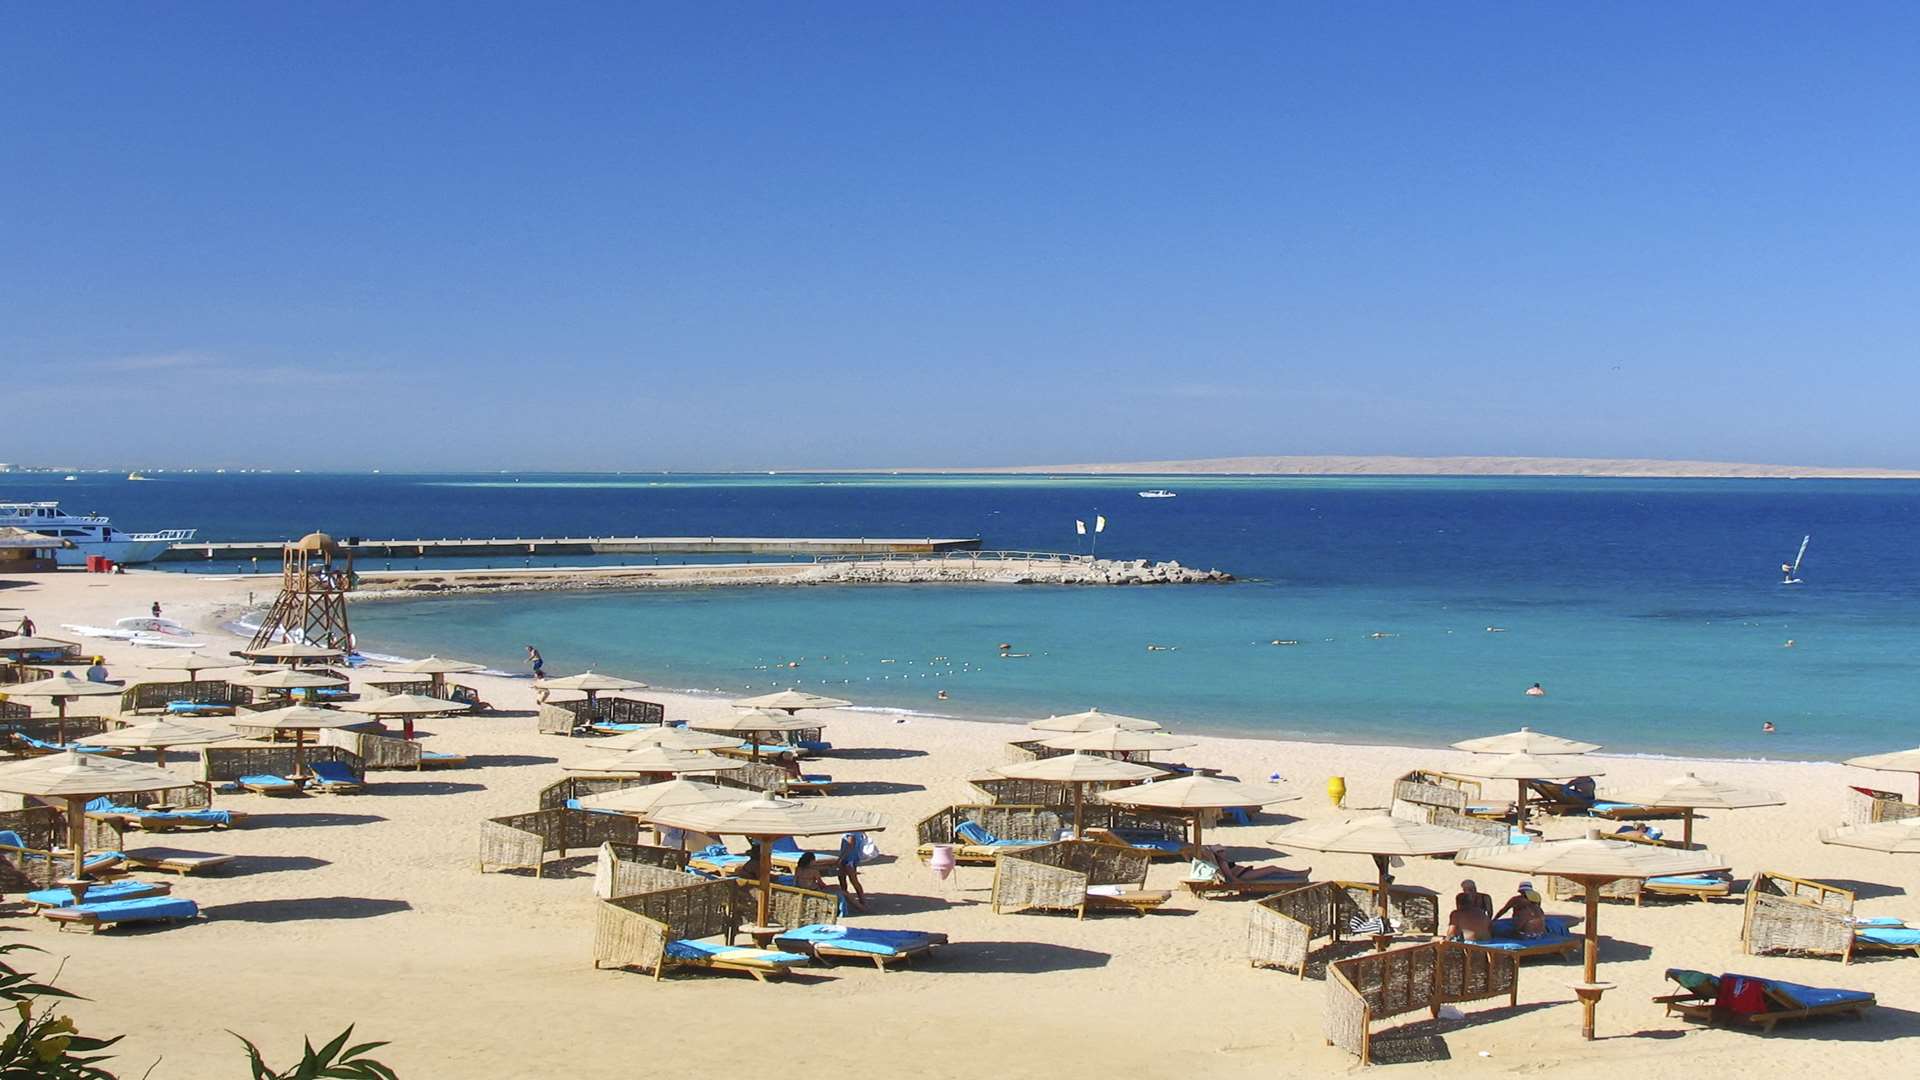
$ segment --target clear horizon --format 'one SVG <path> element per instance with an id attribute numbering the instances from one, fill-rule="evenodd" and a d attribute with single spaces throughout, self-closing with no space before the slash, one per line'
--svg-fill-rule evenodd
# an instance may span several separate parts
<path id="1" fill-rule="evenodd" d="M 1898 469 L 1918 467 L 1914 181 L 1915 9 L 1877 2 L 1824 11 L 1773 2 L 1723 10 L 1297 6 L 1195 14 L 1136 4 L 798 11 L 776 6 L 397 9 L 350 3 L 311 12 L 225 3 L 180 10 L 16 11 L 0 51 L 9 110 L 0 339 L 12 407 L 0 460 L 162 465 L 185 458 L 312 471 L 716 471 L 1005 466 L 1304 454 L 1642 458 Z"/>

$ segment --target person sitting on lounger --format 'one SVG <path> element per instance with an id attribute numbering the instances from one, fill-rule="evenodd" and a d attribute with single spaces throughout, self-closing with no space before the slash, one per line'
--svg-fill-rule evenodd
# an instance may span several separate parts
<path id="1" fill-rule="evenodd" d="M 792 878 L 794 885 L 799 888 L 838 896 L 842 903 L 864 911 L 864 905 L 855 903 L 846 893 L 844 874 L 839 885 L 829 885 L 816 865 L 816 856 L 814 852 L 808 851 L 803 853 L 797 861 Z"/>
<path id="2" fill-rule="evenodd" d="M 1473 941 L 1486 941 L 1492 938 L 1492 920 L 1487 909 L 1490 905 L 1486 896 L 1476 891 L 1464 891 L 1456 896 L 1456 905 L 1449 917 L 1445 935 L 1448 940 Z"/>
<path id="3" fill-rule="evenodd" d="M 1542 937 L 1548 929 L 1545 913 L 1540 901 L 1540 894 L 1533 889 L 1531 882 L 1522 881 L 1515 895 L 1493 917 L 1497 919 L 1511 913 L 1515 936 L 1524 939 Z"/>
<path id="4" fill-rule="evenodd" d="M 1572 795 L 1588 802 L 1596 800 L 1596 785 L 1592 776 L 1581 776 L 1568 781 L 1564 785 L 1564 789 Z"/>
<path id="5" fill-rule="evenodd" d="M 740 880 L 759 881 L 760 869 L 762 864 L 761 841 L 757 840 L 750 840 L 745 855 L 746 861 L 735 870 L 735 877 Z"/>
<path id="6" fill-rule="evenodd" d="M 1301 875 L 1297 872 L 1274 866 L 1253 866 L 1236 862 L 1229 858 L 1221 847 L 1209 845 L 1202 849 L 1205 859 L 1215 865 L 1220 878 L 1229 882 L 1248 882 L 1266 879 L 1294 879 Z"/>
<path id="7" fill-rule="evenodd" d="M 793 780 L 803 780 L 803 776 L 797 755 L 792 753 L 768 754 L 767 760 L 781 768 Z"/>
<path id="8" fill-rule="evenodd" d="M 1491 897 L 1479 891 L 1475 882 L 1470 879 L 1463 879 L 1460 884 L 1461 891 L 1455 897 L 1456 908 L 1472 907 L 1485 913 L 1491 920 L 1493 908 Z"/>
<path id="9" fill-rule="evenodd" d="M 1620 837 L 1645 841 L 1660 841 L 1663 837 L 1663 831 L 1657 827 L 1644 823 L 1635 823 L 1618 828 L 1615 835 Z"/>

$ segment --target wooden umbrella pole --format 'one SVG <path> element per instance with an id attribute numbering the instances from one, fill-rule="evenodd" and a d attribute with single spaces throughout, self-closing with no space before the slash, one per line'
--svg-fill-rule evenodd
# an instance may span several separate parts
<path id="1" fill-rule="evenodd" d="M 1517 793 L 1516 806 L 1516 824 L 1524 830 L 1527 820 L 1527 793 L 1526 780 L 1516 780 Z"/>
<path id="2" fill-rule="evenodd" d="M 1083 811 L 1084 785 L 1080 782 L 1076 781 L 1072 783 L 1074 794 L 1074 839 L 1080 839 L 1083 832 Z"/>
<path id="3" fill-rule="evenodd" d="M 156 760 L 156 767 L 164 768 L 166 763 L 165 755 L 166 753 L 166 746 L 155 746 Z"/>
<path id="4" fill-rule="evenodd" d="M 67 801 L 69 840 L 73 857 L 73 872 L 72 876 L 75 881 L 84 881 L 84 801 L 82 797 L 70 796 Z"/>
<path id="5" fill-rule="evenodd" d="M 1374 939 L 1376 951 L 1385 951 L 1390 937 L 1386 930 L 1390 923 L 1390 911 L 1389 892 L 1391 881 L 1389 870 L 1390 856 L 1376 853 L 1373 857 L 1376 863 L 1378 875 L 1377 915 L 1383 927 Z"/>
<path id="6" fill-rule="evenodd" d="M 769 926 L 771 882 L 771 848 L 772 838 L 762 836 L 758 839 L 758 854 L 760 881 L 760 893 L 757 924 L 761 926 Z"/>
<path id="7" fill-rule="evenodd" d="M 55 697 L 57 712 L 57 741 L 63 748 L 66 744 L 66 728 L 65 724 L 66 716 L 65 712 L 67 697 Z"/>
<path id="8" fill-rule="evenodd" d="M 1690 849 L 1692 845 L 1692 841 L 1694 818 L 1694 808 L 1686 807 L 1683 814 L 1683 845 Z"/>

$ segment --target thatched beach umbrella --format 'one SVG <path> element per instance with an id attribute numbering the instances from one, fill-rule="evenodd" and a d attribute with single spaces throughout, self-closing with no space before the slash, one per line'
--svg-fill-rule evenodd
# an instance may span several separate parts
<path id="1" fill-rule="evenodd" d="M 1452 748 L 1478 753 L 1502 754 L 1521 753 L 1532 755 L 1576 755 L 1589 753 L 1601 749 L 1600 745 L 1565 738 L 1533 730 L 1524 726 L 1514 732 L 1465 740 L 1451 744 Z"/>
<path id="2" fill-rule="evenodd" d="M 1647 785 L 1609 792 L 1609 800 L 1651 807 L 1674 808 L 1683 811 L 1683 843 L 1691 847 L 1695 810 L 1700 809 L 1735 809 L 1782 805 L 1786 799 L 1776 792 L 1698 778 L 1693 772 L 1687 772 L 1682 776 Z"/>
<path id="3" fill-rule="evenodd" d="M 710 773 L 736 771 L 746 767 L 738 761 L 703 752 L 673 749 L 658 745 L 635 750 L 600 755 L 566 767 L 571 771 L 593 773 L 631 773 L 672 776 L 687 773 Z"/>
<path id="4" fill-rule="evenodd" d="M 254 659 L 286 662 L 290 666 L 297 666 L 302 663 L 316 663 L 343 659 L 347 654 L 340 649 L 297 642 L 283 642 L 278 644 L 239 650 L 242 656 Z"/>
<path id="5" fill-rule="evenodd" d="M 1390 859 L 1397 857 L 1448 855 L 1485 843 L 1484 835 L 1379 814 L 1334 821 L 1306 821 L 1282 829 L 1269 841 L 1282 846 L 1331 853 L 1363 854 L 1373 857 L 1378 877 L 1377 914 L 1384 927 L 1390 921 Z M 1386 948 L 1386 934 L 1376 937 L 1376 949 Z"/>
<path id="6" fill-rule="evenodd" d="M 803 692 L 791 688 L 786 690 L 750 698 L 736 700 L 732 703 L 735 707 L 747 709 L 781 711 L 791 715 L 802 709 L 821 709 L 846 707 L 852 705 L 850 701 Z"/>
<path id="7" fill-rule="evenodd" d="M 1074 833 L 1077 837 L 1083 829 L 1085 787 L 1090 782 L 1124 782 L 1155 779 L 1165 775 L 1163 771 L 1152 767 L 1082 752 L 1000 766 L 991 770 L 999 776 L 1071 785 L 1074 803 Z"/>
<path id="8" fill-rule="evenodd" d="M 245 665 L 247 661 L 231 656 L 221 656 L 192 652 L 167 655 L 156 659 L 149 666 L 159 670 L 188 672 L 190 681 L 196 681 L 200 671 L 223 669 Z"/>
<path id="9" fill-rule="evenodd" d="M 369 722 L 366 717 L 330 708 L 307 705 L 294 705 L 273 710 L 248 713 L 230 718 L 226 722 L 239 726 L 272 728 L 276 731 L 291 731 L 294 735 L 295 759 L 293 773 L 288 779 L 299 780 L 305 775 L 305 734 L 311 731 L 359 726 Z"/>
<path id="10" fill-rule="evenodd" d="M 156 751 L 156 767 L 165 767 L 167 748 L 174 746 L 201 745 L 230 740 L 236 737 L 233 731 L 204 727 L 168 717 L 162 718 L 78 739 L 76 745 L 127 748 L 150 748 Z"/>
<path id="11" fill-rule="evenodd" d="M 1517 820 L 1524 824 L 1527 816 L 1527 782 L 1538 780 L 1563 780 L 1604 775 L 1603 771 L 1576 755 L 1535 755 L 1523 752 L 1511 752 L 1501 755 L 1486 755 L 1477 757 L 1467 765 L 1451 770 L 1466 776 L 1487 779 L 1513 779 L 1517 786 Z"/>
<path id="12" fill-rule="evenodd" d="M 769 794 L 753 801 L 671 806 L 655 810 L 650 817 L 654 824 L 698 831 L 712 835 L 739 835 L 757 842 L 759 887 L 758 920 L 760 927 L 766 927 L 770 916 L 771 876 L 771 843 L 778 838 L 879 831 L 885 828 L 884 818 L 868 812 L 838 807 L 827 803 L 784 798 Z"/>
<path id="13" fill-rule="evenodd" d="M 1822 843 L 1890 854 L 1920 854 L 1920 818 L 1906 818 L 1863 824 L 1846 825 L 1820 830 L 1819 837 Z"/>
<path id="14" fill-rule="evenodd" d="M 1158 731 L 1136 731 L 1115 727 L 1092 731 L 1059 734 L 1040 741 L 1040 745 L 1050 748 L 1106 754 L 1125 753 L 1147 753 L 1187 748 L 1197 745 L 1195 741 Z"/>
<path id="15" fill-rule="evenodd" d="M 1920 747 L 1910 749 L 1862 756 L 1846 759 L 1844 764 L 1864 768 L 1882 771 L 1920 773 Z"/>
<path id="16" fill-rule="evenodd" d="M 44 637 L 28 635 L 17 635 L 0 639 L 0 655 L 4 655 L 10 662 L 23 669 L 37 656 L 46 653 L 56 653 L 65 658 L 59 662 L 69 662 L 76 658 L 75 654 L 79 647 L 77 643 Z"/>
<path id="17" fill-rule="evenodd" d="M 666 781 L 615 790 L 581 797 L 578 801 L 583 809 L 618 813 L 651 823 L 651 814 L 668 807 L 750 801 L 754 798 L 753 794 L 740 789 L 676 778 Z M 661 827 L 654 825 L 656 835 Z"/>
<path id="18" fill-rule="evenodd" d="M 1097 708 L 1091 708 L 1083 712 L 1054 716 L 1030 722 L 1027 726 L 1032 730 L 1061 733 L 1095 731 L 1115 727 L 1132 731 L 1159 731 L 1164 727 L 1159 722 L 1141 718 L 1103 712 Z"/>
<path id="19" fill-rule="evenodd" d="M 1590 829 L 1586 837 L 1518 845 L 1483 846 L 1461 851 L 1454 860 L 1458 864 L 1530 875 L 1551 874 L 1583 885 L 1585 904 L 1584 982 L 1573 987 L 1583 1007 L 1583 1038 L 1594 1038 L 1594 1014 L 1599 998 L 1612 985 L 1597 982 L 1597 924 L 1599 889 L 1610 881 L 1708 873 L 1727 870 L 1728 866 L 1710 852 L 1659 847 L 1602 838 L 1597 829 Z"/>
<path id="20" fill-rule="evenodd" d="M 647 688 L 645 683 L 616 676 L 600 674 L 590 670 L 576 675 L 544 680 L 538 685 L 546 690 L 569 690 L 583 692 L 588 703 L 589 712 L 593 709 L 599 693 L 624 691 Z"/>
<path id="21" fill-rule="evenodd" d="M 6 687 L 4 692 L 11 697 L 41 697 L 51 699 L 57 710 L 57 741 L 63 745 L 66 741 L 67 704 L 70 700 L 86 697 L 118 697 L 125 691 L 123 686 L 109 683 L 93 682 L 64 671 L 47 678 Z"/>
<path id="22" fill-rule="evenodd" d="M 711 720 L 693 721 L 692 726 L 702 731 L 745 735 L 750 741 L 750 759 L 758 761 L 761 736 L 768 734 L 818 729 L 821 725 L 819 721 L 799 718 L 791 714 L 762 710 L 740 711 Z"/>
<path id="23" fill-rule="evenodd" d="M 233 677 L 227 680 L 230 685 L 275 692 L 275 696 L 291 701 L 292 691 L 345 687 L 349 681 L 342 677 L 318 672 L 304 671 L 293 668 L 275 668 L 267 671 L 249 673 Z"/>
<path id="24" fill-rule="evenodd" d="M 738 746 L 740 740 L 736 737 L 667 726 L 654 726 L 595 741 L 595 749 L 628 751 L 656 747 L 688 751 L 700 751 L 726 749 Z"/>
<path id="25" fill-rule="evenodd" d="M 85 803 L 101 795 L 125 792 L 161 790 L 181 785 L 178 776 L 151 765 L 114 758 L 69 751 L 0 766 L 0 791 L 65 802 L 73 869 L 72 878 L 66 883 L 77 901 L 85 894 L 88 884 L 85 873 Z"/>
<path id="26" fill-rule="evenodd" d="M 378 718 L 393 717 L 402 719 L 404 726 L 403 737 L 410 740 L 414 737 L 414 720 L 422 716 L 434 716 L 466 711 L 472 708 L 469 703 L 425 695 L 409 694 L 395 694 L 341 703 L 338 707 L 343 710 Z"/>
<path id="27" fill-rule="evenodd" d="M 430 685 L 433 696 L 442 696 L 446 691 L 446 676 L 450 674 L 466 674 L 485 670 L 485 665 L 441 658 L 435 654 L 424 658 L 383 666 L 386 671 L 401 674 L 423 674 L 429 676 Z"/>
<path id="28" fill-rule="evenodd" d="M 1121 805 L 1185 811 L 1193 817 L 1193 845 L 1201 845 L 1203 820 L 1199 811 L 1251 806 L 1256 807 L 1297 800 L 1300 796 L 1274 785 L 1260 785 L 1200 775 L 1191 775 L 1096 793 L 1096 799 Z"/>

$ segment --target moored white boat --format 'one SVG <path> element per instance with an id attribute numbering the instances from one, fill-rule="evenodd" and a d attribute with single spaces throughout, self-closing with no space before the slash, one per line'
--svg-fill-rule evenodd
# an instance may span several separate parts
<path id="1" fill-rule="evenodd" d="M 153 561 L 175 544 L 193 538 L 196 529 L 174 529 L 136 533 L 115 530 L 105 515 L 73 515 L 61 512 L 56 501 L 0 503 L 0 526 L 12 526 L 70 541 L 74 547 L 56 550 L 56 563 L 63 566 L 85 565 L 87 556 L 101 556 L 120 564 L 135 565 Z"/>

